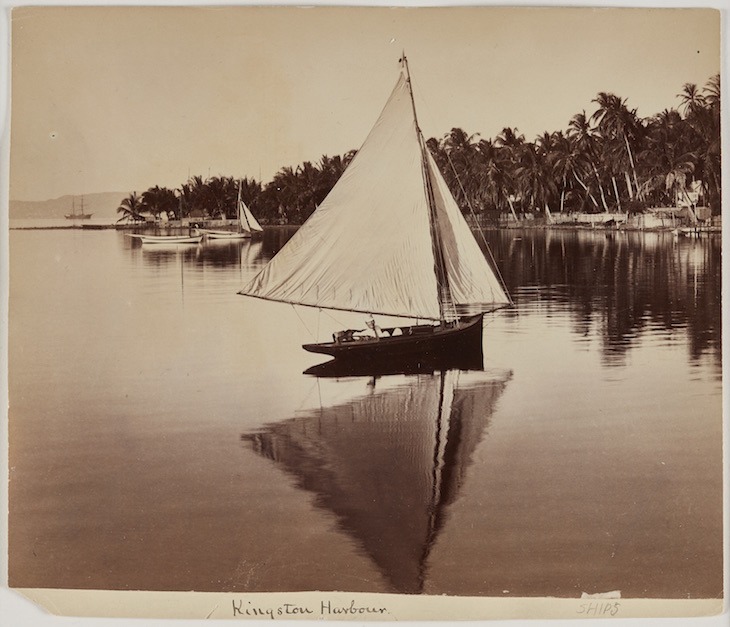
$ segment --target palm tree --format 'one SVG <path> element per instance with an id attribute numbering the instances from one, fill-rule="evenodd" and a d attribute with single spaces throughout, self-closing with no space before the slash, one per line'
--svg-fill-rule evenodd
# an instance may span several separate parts
<path id="1" fill-rule="evenodd" d="M 703 184 L 713 215 L 719 214 L 721 207 L 721 149 L 720 116 L 720 75 L 716 74 L 708 82 L 704 88 L 704 97 L 707 122 L 705 126 L 706 132 L 706 146 L 699 151 L 699 160 L 702 166 L 703 174 Z"/>
<path id="2" fill-rule="evenodd" d="M 590 168 L 595 178 L 599 190 L 604 211 L 608 212 L 608 207 L 600 176 L 596 164 L 598 138 L 595 136 L 589 120 L 584 112 L 574 115 L 569 124 L 568 135 L 571 140 L 582 155 L 584 161 Z"/>
<path id="3" fill-rule="evenodd" d="M 141 212 L 143 209 L 141 197 L 136 192 L 132 192 L 131 194 L 123 199 L 117 209 L 117 213 L 123 213 L 122 217 L 117 222 L 125 220 L 129 222 L 133 221 L 134 222 L 144 221 L 145 219 Z"/>
<path id="4" fill-rule="evenodd" d="M 697 156 L 692 150 L 692 143 L 687 124 L 676 110 L 666 110 L 650 119 L 647 125 L 646 149 L 641 153 L 642 162 L 646 163 L 646 179 L 642 191 L 644 195 L 659 193 L 661 202 L 675 203 L 677 196 L 686 196 L 687 177 L 694 173 Z"/>
<path id="5" fill-rule="evenodd" d="M 308 160 L 299 165 L 296 170 L 298 203 L 300 207 L 301 215 L 300 222 L 306 220 L 321 202 L 329 191 L 329 189 L 323 189 L 321 172 L 318 167 L 314 165 Z"/>
<path id="6" fill-rule="evenodd" d="M 267 186 L 267 190 L 270 190 L 269 194 L 273 199 L 279 218 L 284 221 L 291 221 L 295 222 L 299 221 L 300 207 L 299 182 L 295 170 L 290 166 L 285 166 L 277 172 L 272 180 Z"/>
<path id="7" fill-rule="evenodd" d="M 428 149 L 435 161 L 441 173 L 445 175 L 450 169 L 448 162 L 448 158 L 441 142 L 435 138 L 429 138 L 426 143 Z"/>
<path id="8" fill-rule="evenodd" d="M 474 155 L 475 162 L 472 166 L 474 195 L 475 203 L 483 209 L 490 207 L 501 213 L 507 203 L 515 221 L 519 221 L 514 206 L 510 191 L 513 187 L 510 175 L 510 164 L 505 158 L 506 151 L 496 146 L 492 140 L 481 139 L 475 146 Z"/>
<path id="9" fill-rule="evenodd" d="M 521 152 L 521 159 L 515 173 L 518 186 L 523 196 L 530 199 L 530 206 L 536 210 L 543 209 L 548 220 L 550 219 L 549 201 L 551 196 L 556 191 L 551 164 L 552 157 L 549 151 L 549 146 L 544 144 L 544 138 L 540 137 L 537 144 L 526 144 Z"/>
<path id="10" fill-rule="evenodd" d="M 178 199 L 173 190 L 166 188 L 162 188 L 156 186 L 143 192 L 141 199 L 141 210 L 149 212 L 153 216 L 158 219 L 161 213 L 165 212 L 170 217 L 176 217 L 178 205 Z"/>
<path id="11" fill-rule="evenodd" d="M 703 90 L 706 105 L 712 107 L 720 105 L 720 95 L 721 91 L 720 78 L 719 72 L 709 79 Z"/>
<path id="12" fill-rule="evenodd" d="M 719 212 L 721 192 L 720 125 L 720 75 L 714 75 L 700 93 L 695 84 L 685 84 L 682 93 L 678 94 L 682 101 L 679 108 L 683 110 L 685 120 L 695 133 L 693 140 L 693 148 L 697 155 L 698 174 L 702 182 L 703 189 L 714 214 Z"/>
<path id="13" fill-rule="evenodd" d="M 204 179 L 199 175 L 195 175 L 188 179 L 187 183 L 183 184 L 180 189 L 182 202 L 182 209 L 186 215 L 197 214 L 207 215 L 208 196 L 208 192 Z"/>
<path id="14" fill-rule="evenodd" d="M 506 186 L 506 195 L 510 203 L 511 208 L 514 214 L 514 208 L 512 204 L 512 198 L 519 196 L 519 186 L 516 179 L 516 169 L 519 163 L 521 156 L 521 152 L 524 148 L 525 144 L 525 138 L 523 134 L 520 134 L 517 128 L 504 127 L 495 139 L 495 145 L 500 149 L 499 156 L 499 161 L 502 165 L 502 170 L 505 174 L 504 179 Z M 522 204 L 522 198 L 520 198 L 520 204 Z M 523 206 L 521 210 L 525 210 Z"/>
<path id="15" fill-rule="evenodd" d="M 520 134 L 517 128 L 505 127 L 495 139 L 497 145 L 512 149 L 517 149 L 523 145 L 525 140 L 524 135 Z"/>
<path id="16" fill-rule="evenodd" d="M 324 154 L 320 159 L 318 166 L 322 179 L 322 184 L 330 189 L 334 186 L 344 172 L 349 162 L 340 156 L 330 157 Z"/>
<path id="17" fill-rule="evenodd" d="M 638 195 L 639 186 L 633 154 L 630 143 L 629 137 L 637 138 L 639 126 L 635 110 L 629 110 L 626 105 L 626 101 L 613 94 L 601 91 L 593 101 L 599 105 L 597 111 L 591 116 L 591 120 L 596 122 L 598 131 L 609 141 L 623 141 L 629 161 Z M 633 192 L 629 185 L 629 192 L 632 198 Z"/>
<path id="18" fill-rule="evenodd" d="M 237 193 L 237 187 L 233 177 L 220 177 L 216 176 L 208 179 L 202 184 L 203 193 L 201 194 L 205 213 L 211 217 L 219 217 L 236 211 Z"/>
<path id="19" fill-rule="evenodd" d="M 698 89 L 696 84 L 686 83 L 683 87 L 682 92 L 676 96 L 682 100 L 679 108 L 681 112 L 686 118 L 705 107 L 705 101 L 704 96 Z"/>
<path id="20" fill-rule="evenodd" d="M 555 150 L 556 137 L 553 133 L 545 132 L 542 135 L 538 136 L 535 142 L 535 147 L 538 157 L 541 190 L 540 197 L 547 218 L 551 221 L 551 212 L 549 206 L 557 193 L 557 187 L 556 180 L 560 177 L 556 176 L 555 163 L 557 159 L 557 154 Z"/>
<path id="21" fill-rule="evenodd" d="M 580 155 L 573 142 L 561 131 L 557 131 L 553 137 L 553 152 L 554 156 L 553 169 L 556 179 L 561 181 L 560 206 L 561 214 L 564 210 L 566 194 L 570 183 L 570 187 L 572 187 L 572 180 L 578 182 L 593 203 L 596 209 L 599 208 L 596 200 L 578 174 L 577 170 L 581 168 Z"/>
<path id="22" fill-rule="evenodd" d="M 460 128 L 453 128 L 443 139 L 442 144 L 448 165 L 443 172 L 445 179 L 457 202 L 463 210 L 468 207 L 473 208 L 477 201 L 478 191 L 475 174 L 473 170 L 477 160 L 477 156 L 474 141 L 476 135 L 469 135 Z"/>
<path id="23" fill-rule="evenodd" d="M 234 182 L 237 189 L 239 185 L 241 189 L 241 196 L 243 200 L 249 208 L 255 207 L 262 193 L 262 186 L 260 182 L 252 178 L 245 177 Z"/>

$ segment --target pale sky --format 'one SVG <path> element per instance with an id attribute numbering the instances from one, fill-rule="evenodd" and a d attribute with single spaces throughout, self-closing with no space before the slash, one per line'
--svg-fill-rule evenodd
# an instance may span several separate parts
<path id="1" fill-rule="evenodd" d="M 378 116 L 398 76 L 400 51 L 405 48 L 413 77 L 421 126 L 426 136 L 442 136 L 455 126 L 489 139 L 508 126 L 518 128 L 530 141 L 544 131 L 565 130 L 574 113 L 596 110 L 592 100 L 600 90 L 618 94 L 643 118 L 679 104 L 678 94 L 687 81 L 702 86 L 720 70 L 720 13 L 716 10 L 647 9 L 403 8 L 254 8 L 90 7 L 15 8 L 12 18 L 12 102 L 10 199 L 43 200 L 66 195 L 109 191 L 140 192 L 154 185 L 177 187 L 191 175 L 249 176 L 268 182 L 279 168 L 359 148 Z"/>

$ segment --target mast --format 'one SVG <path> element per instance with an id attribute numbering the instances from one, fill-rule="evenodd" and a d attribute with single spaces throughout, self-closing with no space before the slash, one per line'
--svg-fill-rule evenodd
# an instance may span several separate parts
<path id="1" fill-rule="evenodd" d="M 421 130 L 418 121 L 409 68 L 404 51 L 401 58 L 406 72 L 406 81 L 412 106 L 414 121 L 421 154 L 421 160 L 422 172 L 428 208 L 430 229 L 434 258 L 434 269 L 437 281 L 440 318 L 441 322 L 454 322 L 458 319 L 452 297 L 445 260 L 432 179 L 428 164 L 428 150 Z"/>
<path id="2" fill-rule="evenodd" d="M 439 400 L 437 412 L 433 458 L 431 496 L 428 506 L 428 527 L 418 567 L 418 576 L 419 592 L 423 592 L 427 571 L 427 561 L 436 539 L 439 530 L 444 503 L 443 494 L 444 473 L 447 462 L 446 455 L 450 429 L 450 420 L 451 402 L 446 403 L 446 371 L 441 370 L 440 375 Z M 453 401 L 453 386 L 450 391 Z"/>
<path id="3" fill-rule="evenodd" d="M 241 181 L 239 180 L 238 188 L 237 201 L 237 205 L 238 229 L 240 233 L 243 229 L 243 222 L 244 212 L 242 212 L 241 203 Z"/>

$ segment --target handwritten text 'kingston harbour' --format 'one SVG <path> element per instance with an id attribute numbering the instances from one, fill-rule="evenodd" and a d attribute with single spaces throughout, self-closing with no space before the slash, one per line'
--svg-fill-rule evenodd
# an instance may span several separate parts
<path id="1" fill-rule="evenodd" d="M 353 600 L 346 602 L 335 602 L 327 600 L 320 601 L 318 605 L 305 605 L 294 603 L 284 603 L 277 605 L 268 606 L 256 604 L 250 601 L 240 600 L 232 600 L 232 617 L 267 619 L 317 618 L 330 616 L 340 618 L 351 616 L 364 617 L 368 615 L 389 615 L 388 608 L 381 606 L 370 606 L 357 603 Z"/>

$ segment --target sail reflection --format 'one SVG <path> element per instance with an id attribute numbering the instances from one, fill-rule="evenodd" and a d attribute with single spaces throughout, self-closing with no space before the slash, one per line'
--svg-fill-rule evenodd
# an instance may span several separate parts
<path id="1" fill-rule="evenodd" d="M 299 487 L 315 494 L 317 506 L 334 514 L 340 526 L 374 562 L 397 593 L 422 593 L 428 573 L 428 557 L 448 516 L 448 506 L 456 500 L 475 451 L 485 432 L 500 397 L 512 373 L 465 372 L 450 370 L 432 374 L 380 379 L 362 379 L 369 391 L 347 401 L 307 411 L 288 420 L 266 426 L 259 432 L 241 435 L 241 439 L 251 445 L 256 453 L 271 460 L 284 471 L 296 478 Z"/>

